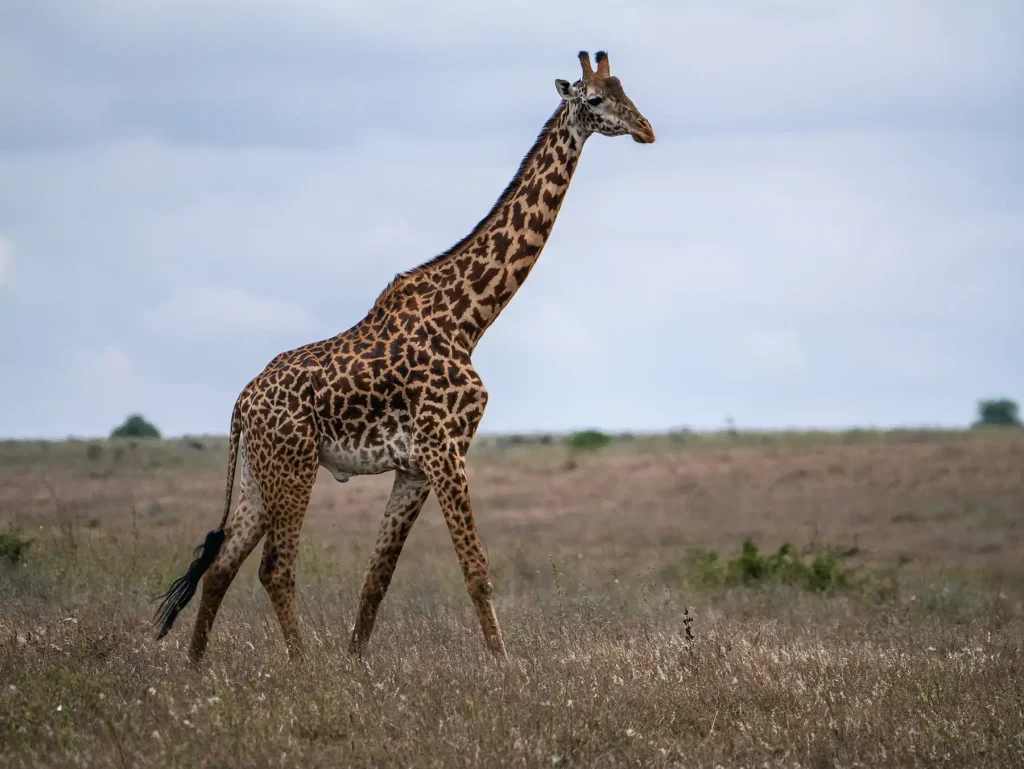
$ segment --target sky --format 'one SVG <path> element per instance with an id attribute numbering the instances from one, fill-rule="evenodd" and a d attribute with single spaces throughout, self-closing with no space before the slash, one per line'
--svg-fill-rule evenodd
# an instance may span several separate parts
<path id="1" fill-rule="evenodd" d="M 652 146 L 601 136 L 589 140 L 551 238 L 532 275 L 479 345 L 473 359 L 491 395 L 481 431 L 715 429 L 731 417 L 741 429 L 968 425 L 980 397 L 1024 398 L 1024 51 L 1024 5 L 1016 0 L 861 0 L 855 4 L 806 0 L 516 2 L 362 3 L 328 0 L 253 3 L 240 0 L 3 0 L 0 11 L 0 437 L 102 436 L 132 412 L 141 412 L 168 435 L 226 432 L 237 393 L 276 353 L 344 331 L 362 318 L 388 280 L 456 243 L 488 211 L 559 100 L 553 80 L 578 78 L 577 50 L 608 50 L 613 73 L 658 133 Z"/>

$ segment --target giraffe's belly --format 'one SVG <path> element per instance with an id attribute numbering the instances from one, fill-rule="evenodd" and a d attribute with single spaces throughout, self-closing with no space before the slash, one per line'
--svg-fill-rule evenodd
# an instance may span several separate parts
<path id="1" fill-rule="evenodd" d="M 377 474 L 398 469 L 409 469 L 410 442 L 402 436 L 395 435 L 375 446 L 364 446 L 356 445 L 349 439 L 343 438 L 322 442 L 318 450 L 319 463 L 340 481 L 346 481 L 348 476 Z"/>

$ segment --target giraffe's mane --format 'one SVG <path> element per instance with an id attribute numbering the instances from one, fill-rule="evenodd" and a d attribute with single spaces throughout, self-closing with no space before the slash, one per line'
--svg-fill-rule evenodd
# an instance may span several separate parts
<path id="1" fill-rule="evenodd" d="M 514 176 L 490 210 L 477 224 L 470 233 L 444 252 L 409 270 L 398 273 L 380 294 L 374 303 L 374 307 L 379 306 L 395 293 L 398 287 L 407 279 L 421 274 L 428 269 L 459 253 L 484 230 L 487 224 L 504 206 L 510 202 L 521 186 L 525 172 L 541 146 L 557 123 L 565 108 L 564 100 L 547 121 L 531 147 L 523 158 Z"/>

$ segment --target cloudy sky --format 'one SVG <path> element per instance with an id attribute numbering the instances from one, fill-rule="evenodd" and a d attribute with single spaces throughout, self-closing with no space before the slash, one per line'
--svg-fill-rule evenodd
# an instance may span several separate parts
<path id="1" fill-rule="evenodd" d="M 361 318 L 389 278 L 455 243 L 487 212 L 558 100 L 553 80 L 578 77 L 577 49 L 608 49 L 613 71 L 658 132 L 656 145 L 596 137 L 589 143 L 549 245 L 529 280 L 482 342 L 474 359 L 492 395 L 483 430 L 718 427 L 731 415 L 741 427 L 952 425 L 968 423 L 980 396 L 1024 397 L 1024 127 L 1024 4 L 1017 1 L 757 0 L 532 2 L 358 3 L 330 0 L 253 3 L 241 0 L 3 0 L 0 20 L 0 437 L 103 435 L 129 412 L 142 411 L 168 434 L 225 432 L 236 393 L 279 351 L 342 332 Z"/>

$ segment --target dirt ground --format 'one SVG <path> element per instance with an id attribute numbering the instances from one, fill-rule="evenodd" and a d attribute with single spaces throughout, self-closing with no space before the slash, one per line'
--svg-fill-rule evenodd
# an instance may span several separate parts
<path id="1" fill-rule="evenodd" d="M 1024 751 L 1024 434 L 1014 431 L 812 442 L 742 441 L 695 445 L 638 440 L 616 442 L 597 453 L 572 453 L 560 445 L 487 446 L 471 455 L 470 480 L 479 529 L 492 563 L 498 609 L 513 662 L 501 669 L 487 658 L 440 511 L 431 499 L 410 536 L 365 659 L 353 661 L 345 652 L 361 577 L 390 488 L 391 476 L 356 478 L 342 485 L 322 471 L 307 518 L 300 571 L 300 605 L 311 654 L 302 666 L 286 663 L 280 634 L 250 558 L 229 594 L 212 635 L 209 661 L 199 672 L 187 668 L 184 652 L 195 611 L 191 605 L 164 643 L 151 638 L 151 599 L 186 569 L 192 548 L 219 519 L 225 472 L 222 444 L 4 446 L 0 454 L 0 528 L 34 540 L 16 563 L 0 556 L 0 759 L 8 766 L 1015 766 Z M 737 560 L 748 537 L 767 555 L 789 541 L 807 561 L 825 552 L 843 552 L 825 589 L 805 574 Z"/>
<path id="2" fill-rule="evenodd" d="M 1013 568 L 1024 561 L 1024 436 L 964 436 L 939 441 L 798 448 L 649 449 L 625 443 L 594 454 L 571 454 L 556 445 L 479 453 L 470 464 L 470 483 L 482 537 L 497 558 L 510 541 L 548 555 L 582 552 L 698 547 L 729 550 L 749 536 L 768 546 L 813 540 L 858 545 L 865 555 L 884 560 L 906 555 L 919 564 L 961 569 Z M 133 466 L 153 462 L 151 457 L 125 458 L 115 471 L 81 462 L 0 465 L 0 510 L 6 519 L 23 525 L 56 524 L 69 517 L 77 527 L 102 531 L 130 524 L 133 514 L 148 538 L 164 533 L 183 548 L 217 523 L 226 469 L 223 453 L 207 452 L 192 465 Z M 360 477 L 340 485 L 323 469 L 314 490 L 304 530 L 309 538 L 331 549 L 368 554 L 391 487 L 391 475 Z M 443 549 L 447 529 L 432 496 L 411 535 L 408 551 Z"/>

